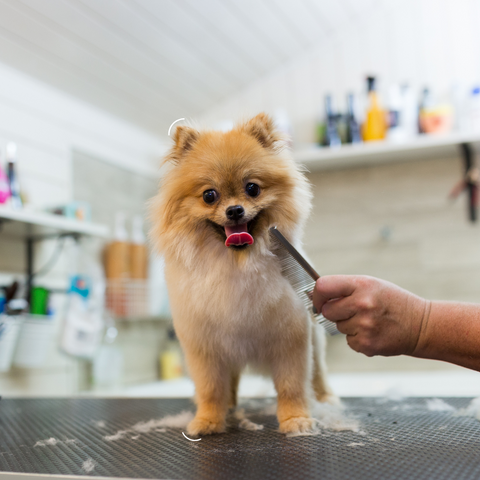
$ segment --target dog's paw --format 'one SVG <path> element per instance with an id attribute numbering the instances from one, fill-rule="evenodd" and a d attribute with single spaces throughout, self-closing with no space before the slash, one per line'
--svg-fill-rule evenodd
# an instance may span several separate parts
<path id="1" fill-rule="evenodd" d="M 334 393 L 328 393 L 328 392 L 316 398 L 318 399 L 316 400 L 323 403 L 327 403 L 333 406 L 340 406 L 341 404 L 340 398 L 333 394 Z"/>
<path id="2" fill-rule="evenodd" d="M 187 431 L 189 435 L 193 436 L 206 435 L 216 433 L 221 433 L 225 432 L 226 428 L 226 424 L 224 420 L 220 421 L 214 421 L 206 419 L 200 418 L 195 418 L 187 425 Z"/>
<path id="3" fill-rule="evenodd" d="M 281 433 L 290 434 L 308 433 L 314 431 L 315 421 L 314 419 L 307 417 L 293 417 L 280 423 L 279 430 Z"/>

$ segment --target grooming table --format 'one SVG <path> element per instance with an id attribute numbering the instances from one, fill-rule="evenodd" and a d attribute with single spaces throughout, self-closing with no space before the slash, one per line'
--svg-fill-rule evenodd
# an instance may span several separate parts
<path id="1" fill-rule="evenodd" d="M 451 411 L 428 411 L 425 398 L 413 398 L 394 401 L 376 398 L 345 399 L 346 413 L 357 418 L 360 423 L 360 433 L 323 430 L 320 435 L 288 438 L 277 432 L 278 425 L 275 416 L 258 413 L 272 400 L 245 400 L 241 402 L 249 419 L 265 426 L 261 431 L 249 431 L 231 427 L 226 434 L 206 436 L 196 443 L 186 440 L 179 428 L 155 429 L 138 437 L 132 433 L 116 441 L 106 441 L 103 437 L 129 428 L 137 422 L 160 418 L 186 410 L 195 411 L 192 402 L 183 399 L 4 399 L 0 401 L 0 479 L 9 472 L 31 473 L 24 478 L 36 478 L 38 474 L 136 478 L 177 479 L 353 479 L 357 480 L 418 479 L 480 479 L 480 422 L 470 417 L 455 416 Z M 443 399 L 456 408 L 468 406 L 469 399 Z M 51 438 L 58 440 L 56 444 L 34 445 Z M 85 468 L 85 462 L 95 466 L 88 474 Z"/>

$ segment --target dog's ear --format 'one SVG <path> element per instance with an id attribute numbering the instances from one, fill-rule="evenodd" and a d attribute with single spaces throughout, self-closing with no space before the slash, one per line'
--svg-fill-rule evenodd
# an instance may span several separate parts
<path id="1" fill-rule="evenodd" d="M 264 148 L 270 149 L 274 149 L 282 139 L 281 134 L 276 129 L 273 121 L 270 116 L 264 113 L 260 113 L 239 128 L 256 139 Z"/>
<path id="2" fill-rule="evenodd" d="M 196 141 L 197 141 L 200 134 L 197 130 L 187 126 L 178 126 L 175 131 L 173 135 L 173 140 L 176 142 L 166 159 L 166 161 L 171 161 L 174 163 L 178 163 L 187 152 L 191 150 Z"/>

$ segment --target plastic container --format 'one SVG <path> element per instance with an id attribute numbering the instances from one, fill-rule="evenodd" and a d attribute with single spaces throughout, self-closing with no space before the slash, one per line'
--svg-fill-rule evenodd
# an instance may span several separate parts
<path id="1" fill-rule="evenodd" d="M 472 89 L 469 101 L 470 128 L 474 132 L 480 132 L 480 87 L 476 85 L 476 87 Z"/>
<path id="2" fill-rule="evenodd" d="M 7 176 L 0 164 L 0 204 L 5 204 L 8 200 L 10 196 L 10 192 L 9 181 Z"/>
<path id="3" fill-rule="evenodd" d="M 47 315 L 48 311 L 49 295 L 49 291 L 42 287 L 36 286 L 32 288 L 31 294 L 30 309 L 31 314 L 38 315 Z"/>
<path id="4" fill-rule="evenodd" d="M 11 316 L 0 314 L 0 371 L 5 372 L 9 370 L 11 366 L 16 345 L 17 345 L 18 336 L 21 328 L 23 317 Z"/>
<path id="5" fill-rule="evenodd" d="M 26 315 L 21 328 L 13 360 L 13 365 L 24 368 L 39 368 L 44 365 L 48 352 L 54 338 L 54 322 L 51 317 L 36 315 Z"/>

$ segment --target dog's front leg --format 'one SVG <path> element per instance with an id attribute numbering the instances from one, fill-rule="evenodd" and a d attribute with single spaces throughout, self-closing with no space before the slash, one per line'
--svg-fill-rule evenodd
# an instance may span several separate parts
<path id="1" fill-rule="evenodd" d="M 204 434 L 220 433 L 225 431 L 226 423 L 226 418 L 230 389 L 230 373 L 228 367 L 217 358 L 204 355 L 193 355 L 187 353 L 186 357 L 190 373 L 195 384 L 196 393 L 197 411 L 195 417 L 190 423 L 187 428 L 188 434 L 196 436 Z"/>
<path id="2" fill-rule="evenodd" d="M 277 415 L 279 423 L 279 430 L 283 433 L 294 433 L 307 432 L 312 429 L 314 421 L 310 416 L 308 408 L 308 397 L 307 392 L 310 375 L 309 370 L 310 340 L 307 332 L 295 341 L 290 341 L 287 347 L 277 355 L 273 362 L 272 367 L 273 378 L 277 392 Z"/>

